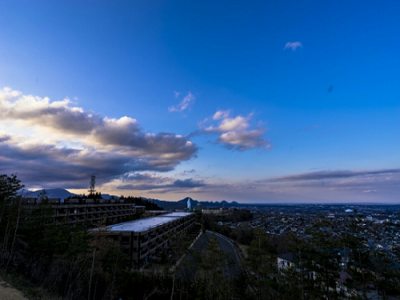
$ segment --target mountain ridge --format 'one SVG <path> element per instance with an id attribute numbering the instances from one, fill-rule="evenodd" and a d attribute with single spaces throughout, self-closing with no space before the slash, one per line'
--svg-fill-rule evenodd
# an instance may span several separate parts
<path id="1" fill-rule="evenodd" d="M 81 194 L 78 194 L 72 193 L 65 189 L 61 188 L 55 188 L 53 189 L 44 189 L 46 191 L 46 196 L 49 198 L 59 198 L 63 200 L 69 197 L 76 196 L 81 196 Z M 43 190 L 43 188 L 39 190 L 31 191 L 31 190 L 24 192 L 24 197 L 38 197 L 39 195 Z M 102 194 L 103 199 L 109 199 L 112 197 L 119 199 L 120 197 L 112 195 L 106 194 Z"/>
<path id="2" fill-rule="evenodd" d="M 230 202 L 223 200 L 219 202 L 217 201 L 203 201 L 195 200 L 190 197 L 186 197 L 180 200 L 175 201 L 171 201 L 149 198 L 143 197 L 139 197 L 153 202 L 157 204 L 167 210 L 172 209 L 183 209 L 187 207 L 187 202 L 189 198 L 191 201 L 192 207 L 196 207 L 199 203 L 205 208 L 210 207 L 233 206 L 239 206 L 243 205 L 234 201 Z M 52 189 L 46 189 L 46 196 L 50 198 L 59 198 L 62 200 L 72 196 L 79 196 L 78 194 L 72 193 L 65 189 L 61 188 L 56 188 Z M 32 190 L 24 192 L 24 197 L 38 197 L 43 190 L 44 189 L 38 190 Z M 109 199 L 112 197 L 119 199 L 120 197 L 114 195 L 106 194 L 102 194 L 103 199 Z"/>

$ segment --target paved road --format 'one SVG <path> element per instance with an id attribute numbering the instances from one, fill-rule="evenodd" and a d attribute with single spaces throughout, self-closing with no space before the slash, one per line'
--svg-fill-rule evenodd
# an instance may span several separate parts
<path id="1" fill-rule="evenodd" d="M 224 274 L 229 277 L 232 278 L 239 272 L 240 268 L 240 260 L 235 247 L 229 240 L 229 239 L 221 235 L 208 231 L 206 231 L 196 242 L 191 249 L 197 249 L 202 254 L 205 250 L 208 242 L 213 236 L 217 237 L 218 243 L 221 250 L 228 254 L 229 259 L 233 264 L 224 270 Z M 183 260 L 178 270 L 178 276 L 191 280 L 194 278 L 198 268 L 198 262 L 193 256 L 189 254 Z"/>

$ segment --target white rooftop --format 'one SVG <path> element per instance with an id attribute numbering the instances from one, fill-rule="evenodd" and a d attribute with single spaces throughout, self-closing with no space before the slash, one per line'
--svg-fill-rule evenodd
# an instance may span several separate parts
<path id="1" fill-rule="evenodd" d="M 193 213 L 183 212 L 173 212 L 163 215 L 165 217 L 184 217 L 190 215 L 194 214 Z"/>
<path id="2" fill-rule="evenodd" d="M 193 213 L 179 212 L 174 212 L 162 215 L 143 219 L 136 220 L 109 226 L 110 231 L 131 231 L 138 232 L 145 231 L 150 229 L 170 222 L 192 214 Z"/>

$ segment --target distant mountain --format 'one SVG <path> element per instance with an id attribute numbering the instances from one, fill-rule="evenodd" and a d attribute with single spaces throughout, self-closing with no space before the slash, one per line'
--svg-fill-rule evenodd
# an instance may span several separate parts
<path id="1" fill-rule="evenodd" d="M 201 204 L 203 208 L 228 207 L 237 206 L 241 206 L 241 204 L 234 202 L 228 202 L 224 200 L 220 202 L 205 201 L 201 201 L 195 200 L 189 197 L 183 199 L 178 201 L 169 201 L 140 197 L 142 198 L 151 201 L 167 210 L 182 209 L 186 208 L 188 199 L 191 199 L 191 204 L 193 208 L 200 204 Z M 65 189 L 59 188 L 53 189 L 46 189 L 47 197 L 52 198 L 60 198 L 62 201 L 66 198 L 73 196 L 77 196 L 77 194 L 72 193 Z M 34 191 L 28 191 L 24 192 L 24 197 L 38 197 L 42 190 L 38 190 Z M 102 194 L 103 199 L 110 199 L 113 195 L 106 194 Z M 118 199 L 118 196 L 113 196 Z"/>
<path id="2" fill-rule="evenodd" d="M 65 189 L 60 188 L 57 188 L 53 189 L 46 189 L 46 194 L 48 198 L 59 198 L 62 200 L 71 196 L 77 196 L 77 194 L 72 193 Z M 30 191 L 24 192 L 24 196 L 27 197 L 38 197 L 42 190 L 37 190 L 35 191 Z M 102 194 L 102 198 L 105 199 L 109 199 L 112 197 L 119 199 L 119 197 L 108 194 Z"/>
<path id="3" fill-rule="evenodd" d="M 61 200 L 63 200 L 71 196 L 75 196 L 77 194 L 72 193 L 67 190 L 60 188 L 56 188 L 54 189 L 46 189 L 46 196 L 49 198 L 61 198 Z M 35 191 L 30 191 L 24 192 L 24 196 L 27 197 L 38 197 L 42 190 L 37 190 Z"/>
<path id="4" fill-rule="evenodd" d="M 236 206 L 238 206 L 237 207 L 242 205 L 236 202 L 230 202 L 230 203 L 224 200 L 220 202 L 214 201 L 216 202 L 208 201 L 201 201 L 195 200 L 189 197 L 187 197 L 183 199 L 178 201 L 169 201 L 153 199 L 146 199 L 152 201 L 160 206 L 162 206 L 165 210 L 176 209 L 183 209 L 187 207 L 187 203 L 188 199 L 190 199 L 192 207 L 196 207 L 199 203 L 204 208 L 228 207 Z"/>

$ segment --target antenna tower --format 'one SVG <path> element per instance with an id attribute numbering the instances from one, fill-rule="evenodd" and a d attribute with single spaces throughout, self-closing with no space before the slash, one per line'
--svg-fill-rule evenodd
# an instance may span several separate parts
<path id="1" fill-rule="evenodd" d="M 95 182 L 96 176 L 92 175 L 91 178 L 90 183 L 90 187 L 89 192 L 91 195 L 95 193 L 96 189 L 95 191 Z"/>

